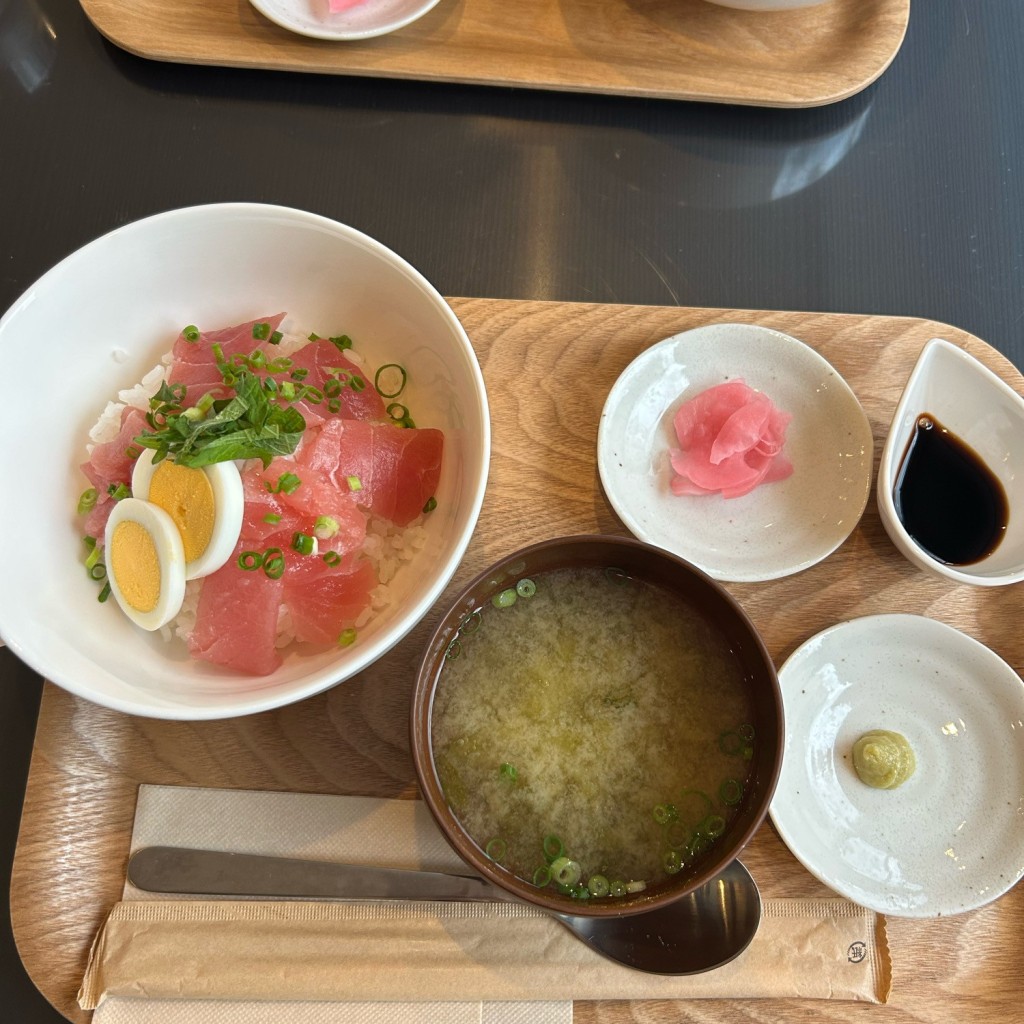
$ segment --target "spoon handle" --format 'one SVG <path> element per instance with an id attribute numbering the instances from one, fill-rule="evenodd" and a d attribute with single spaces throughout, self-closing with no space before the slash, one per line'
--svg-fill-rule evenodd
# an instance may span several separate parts
<path id="1" fill-rule="evenodd" d="M 129 860 L 127 878 L 132 885 L 145 891 L 180 894 L 225 896 L 443 901 L 505 901 L 510 899 L 497 888 L 477 877 L 432 872 L 335 863 L 290 858 L 160 846 L 139 849 Z"/>

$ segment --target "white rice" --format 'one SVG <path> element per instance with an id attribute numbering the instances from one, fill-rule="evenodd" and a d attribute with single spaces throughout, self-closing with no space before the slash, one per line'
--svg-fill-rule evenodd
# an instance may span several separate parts
<path id="1" fill-rule="evenodd" d="M 402 529 L 384 519 L 370 516 L 361 552 L 374 566 L 379 584 L 370 591 L 370 602 L 351 625 L 360 631 L 392 603 L 393 595 L 390 585 L 398 574 L 426 545 L 428 536 L 421 516 Z M 89 431 L 90 443 L 85 447 L 90 454 L 94 446 L 115 439 L 120 431 L 122 411 L 128 406 L 148 412 L 149 401 L 166 379 L 169 366 L 174 359 L 171 351 L 161 357 L 161 362 L 147 373 L 137 385 L 118 391 L 117 400 L 108 402 L 97 422 Z M 177 616 L 160 629 L 160 635 L 168 642 L 177 639 L 187 641 L 195 626 L 202 579 L 187 582 L 182 606 Z M 309 343 L 308 332 L 286 327 L 287 321 L 281 327 L 283 338 L 275 350 L 278 357 L 288 357 Z M 278 649 L 288 646 L 296 637 L 291 615 L 286 605 L 282 605 L 279 612 L 275 645 Z M 350 348 L 344 355 L 352 362 L 365 368 L 365 359 Z"/>

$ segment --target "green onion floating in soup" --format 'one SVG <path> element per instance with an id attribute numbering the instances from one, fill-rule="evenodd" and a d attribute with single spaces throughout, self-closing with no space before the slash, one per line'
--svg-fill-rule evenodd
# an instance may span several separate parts
<path id="1" fill-rule="evenodd" d="M 493 859 L 495 837 L 501 837 L 501 865 L 537 887 L 552 887 L 575 899 L 618 899 L 692 868 L 711 855 L 741 807 L 756 744 L 752 706 L 738 657 L 698 608 L 665 589 L 632 578 L 621 569 L 557 569 L 497 582 L 493 597 L 465 616 L 449 647 L 435 693 L 431 727 L 436 766 L 446 800 L 464 828 Z"/>

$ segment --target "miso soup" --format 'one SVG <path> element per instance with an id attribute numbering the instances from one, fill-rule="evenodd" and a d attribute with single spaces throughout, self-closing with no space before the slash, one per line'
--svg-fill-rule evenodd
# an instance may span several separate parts
<path id="1" fill-rule="evenodd" d="M 739 659 L 699 610 L 676 595 L 612 569 L 569 569 L 546 572 L 519 582 L 465 619 L 450 647 L 436 688 L 431 723 L 434 759 L 445 798 L 467 832 L 487 855 L 524 879 L 583 898 L 624 895 L 663 880 L 709 856 L 742 801 L 754 747 L 753 712 Z"/>

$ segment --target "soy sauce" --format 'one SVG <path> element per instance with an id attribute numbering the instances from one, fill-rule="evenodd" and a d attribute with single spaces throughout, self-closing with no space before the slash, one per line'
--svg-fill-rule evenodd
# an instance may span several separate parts
<path id="1" fill-rule="evenodd" d="M 905 453 L 894 488 L 894 499 L 897 515 L 910 536 L 925 550 L 941 562 L 952 565 L 968 565 L 979 561 L 994 551 L 1004 536 L 1009 516 L 1009 504 L 1002 484 L 973 449 L 926 412 L 919 417 Z"/>

